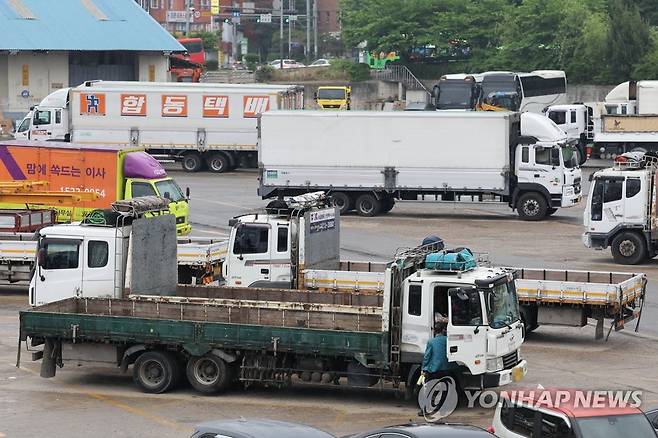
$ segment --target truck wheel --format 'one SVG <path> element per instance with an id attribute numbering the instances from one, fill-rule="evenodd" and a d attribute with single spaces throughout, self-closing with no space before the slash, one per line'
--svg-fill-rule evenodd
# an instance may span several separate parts
<path id="1" fill-rule="evenodd" d="M 382 202 L 382 213 L 387 213 L 391 211 L 395 204 L 395 199 L 391 196 L 387 196 Z"/>
<path id="2" fill-rule="evenodd" d="M 214 153 L 209 156 L 206 161 L 207 166 L 210 171 L 216 173 L 223 173 L 231 170 L 231 163 L 229 159 L 225 154 L 219 153 Z"/>
<path id="3" fill-rule="evenodd" d="M 334 205 L 338 207 L 342 216 L 354 208 L 354 204 L 353 200 L 350 195 L 344 192 L 332 192 L 331 195 Z"/>
<path id="4" fill-rule="evenodd" d="M 181 163 L 183 171 L 192 172 L 197 172 L 201 170 L 203 166 L 203 161 L 201 157 L 198 153 L 188 153 L 183 156 Z"/>
<path id="5" fill-rule="evenodd" d="M 517 202 L 516 208 L 521 219 L 529 221 L 536 221 L 541 220 L 546 216 L 548 208 L 546 199 L 540 193 L 534 192 L 530 192 L 522 195 Z"/>
<path id="6" fill-rule="evenodd" d="M 133 380 L 144 392 L 157 394 L 165 392 L 173 388 L 176 384 L 180 373 L 178 363 L 175 358 L 171 353 L 159 351 L 147 351 L 138 357 L 133 366 Z"/>
<path id="7" fill-rule="evenodd" d="M 647 248 L 645 239 L 639 234 L 635 232 L 622 232 L 613 239 L 611 246 L 611 252 L 616 263 L 630 265 L 640 264 L 647 259 Z"/>
<path id="8" fill-rule="evenodd" d="M 362 216 L 369 217 L 375 216 L 380 213 L 381 209 L 381 201 L 376 198 L 373 194 L 369 193 L 365 193 L 358 197 L 356 201 L 355 208 L 358 214 Z"/>
<path id="9" fill-rule="evenodd" d="M 194 356 L 187 362 L 186 372 L 188 380 L 195 390 L 205 394 L 210 394 L 222 391 L 230 385 L 231 381 L 231 376 L 226 362 L 222 359 L 210 353 L 203 356 Z"/>

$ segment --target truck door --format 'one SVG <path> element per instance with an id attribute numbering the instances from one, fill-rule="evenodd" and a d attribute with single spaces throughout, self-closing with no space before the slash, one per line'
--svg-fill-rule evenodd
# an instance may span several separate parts
<path id="1" fill-rule="evenodd" d="M 451 288 L 448 292 L 449 313 L 447 353 L 449 361 L 457 362 L 466 366 L 473 372 L 482 372 L 486 366 L 486 340 L 487 331 L 483 324 L 483 310 L 479 292 L 474 288 Z"/>
<path id="2" fill-rule="evenodd" d="M 272 227 L 275 231 L 271 233 L 271 240 L 270 249 L 271 258 L 270 275 L 271 287 L 289 288 L 291 285 L 290 243 L 290 233 L 288 223 L 278 223 Z"/>
<path id="3" fill-rule="evenodd" d="M 632 223 L 644 223 L 646 216 L 647 204 L 647 188 L 642 186 L 644 181 L 638 177 L 627 177 L 625 181 L 624 192 L 624 221 Z"/>
<path id="4" fill-rule="evenodd" d="M 114 239 L 97 238 L 84 242 L 84 259 L 83 270 L 82 295 L 86 297 L 114 297 L 115 289 L 115 269 L 114 259 L 110 260 L 110 254 L 115 254 Z"/>
<path id="5" fill-rule="evenodd" d="M 269 286 L 271 281 L 270 242 L 271 227 L 267 224 L 243 223 L 237 226 L 231 242 L 231 253 L 228 262 L 226 277 L 229 285 L 247 287 L 262 287 Z"/>
<path id="6" fill-rule="evenodd" d="M 610 231 L 619 223 L 624 222 L 625 202 L 623 198 L 623 187 L 624 177 L 618 176 L 606 176 L 604 177 L 596 178 L 592 189 L 591 198 L 591 205 L 590 212 L 592 224 L 596 232 L 606 232 Z"/>
<path id="7" fill-rule="evenodd" d="M 81 295 L 82 291 L 82 269 L 83 251 L 82 239 L 68 239 L 44 238 L 40 243 L 37 259 L 37 265 L 30 291 L 30 302 L 39 305 Z"/>
<path id="8" fill-rule="evenodd" d="M 51 139 L 53 134 L 54 122 L 54 110 L 43 109 L 45 110 L 35 109 L 33 115 L 32 128 L 30 134 L 30 140 L 41 140 L 43 141 Z"/>
<path id="9" fill-rule="evenodd" d="M 30 125 L 32 118 L 32 113 L 31 113 L 21 121 L 14 134 L 14 137 L 19 140 L 24 139 L 30 139 Z"/>
<path id="10" fill-rule="evenodd" d="M 562 166 L 560 158 L 560 150 L 557 148 L 538 146 L 533 147 L 534 155 L 534 169 L 532 175 L 532 182 L 542 185 L 551 193 L 561 193 L 562 189 L 563 175 Z"/>
<path id="11" fill-rule="evenodd" d="M 424 291 L 424 285 L 422 281 L 413 281 L 413 279 L 406 279 L 404 285 L 404 292 L 403 299 L 401 349 L 406 352 L 423 355 L 428 341 L 432 337 L 433 320 L 429 295 L 429 291 Z"/>

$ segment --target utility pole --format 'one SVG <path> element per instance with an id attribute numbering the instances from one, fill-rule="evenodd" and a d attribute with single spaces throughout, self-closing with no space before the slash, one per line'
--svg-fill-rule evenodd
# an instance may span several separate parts
<path id="1" fill-rule="evenodd" d="M 190 1 L 192 0 L 185 0 L 185 13 L 186 23 L 185 30 L 185 36 L 189 36 L 190 28 Z"/>
<path id="2" fill-rule="evenodd" d="M 318 23 L 317 4 L 317 0 L 313 0 L 313 16 L 314 38 L 314 53 L 316 60 L 318 56 Z"/>
<path id="3" fill-rule="evenodd" d="M 310 52 L 311 38 L 311 0 L 306 0 L 306 37 L 305 54 L 307 65 L 310 60 L 310 56 L 311 50 Z"/>
<path id="4" fill-rule="evenodd" d="M 288 27 L 288 58 L 291 58 L 291 29 L 293 24 L 293 20 L 290 19 L 290 15 L 289 14 Z M 295 5 L 294 0 L 289 0 L 288 3 L 288 10 L 290 11 L 294 11 L 295 9 Z"/>
<path id="5" fill-rule="evenodd" d="M 280 0 L 280 69 L 283 69 L 284 47 L 283 38 L 284 32 L 283 34 L 284 13 L 284 0 Z"/>

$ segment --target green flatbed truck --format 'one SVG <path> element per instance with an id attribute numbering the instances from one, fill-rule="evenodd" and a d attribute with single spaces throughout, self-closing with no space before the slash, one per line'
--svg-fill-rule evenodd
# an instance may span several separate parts
<path id="1" fill-rule="evenodd" d="M 336 265 L 334 269 L 317 269 L 296 288 L 279 288 L 176 285 L 176 245 L 174 216 L 164 214 L 157 217 L 120 219 L 116 222 L 131 221 L 132 231 L 126 258 L 118 252 L 107 256 L 108 264 L 120 278 L 107 286 L 106 295 L 88 296 L 84 282 L 77 294 L 20 312 L 19 358 L 24 342 L 32 354 L 32 360 L 41 360 L 41 377 L 54 377 L 58 367 L 68 364 L 132 368 L 134 382 L 146 392 L 159 393 L 173 389 L 183 375 L 201 393 L 219 393 L 234 384 L 264 383 L 281 387 L 298 381 L 366 387 L 387 381 L 411 394 L 418 378 L 426 343 L 433 335 L 433 325 L 438 312 L 448 317 L 448 360 L 456 364 L 454 375 L 463 389 L 501 386 L 523 378 L 528 368 L 519 351 L 524 338 L 512 270 L 479 266 L 465 270 L 440 270 L 425 260 L 438 249 L 435 244 L 399 251 L 390 263 L 376 266 L 354 263 Z M 72 237 L 43 241 L 35 272 L 35 280 L 57 290 L 61 276 L 74 274 L 49 268 L 51 248 L 62 249 Z M 340 280 L 349 272 L 358 279 L 357 287 L 346 288 Z M 323 209 L 300 207 L 299 215 L 316 217 Z M 309 233 L 318 239 L 331 228 L 329 222 Z M 57 253 L 57 260 L 75 258 L 76 251 Z M 367 265 L 379 272 L 354 271 Z M 78 256 L 79 264 L 86 264 L 86 257 Z M 124 260 L 125 266 L 111 265 Z M 371 281 L 375 273 L 380 280 Z"/>

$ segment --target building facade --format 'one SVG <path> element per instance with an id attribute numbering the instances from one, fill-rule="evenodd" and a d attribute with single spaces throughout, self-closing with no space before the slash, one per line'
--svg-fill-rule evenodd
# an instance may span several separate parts
<path id="1" fill-rule="evenodd" d="M 317 0 L 317 24 L 319 33 L 324 33 L 339 34 L 341 30 L 340 19 L 340 9 L 339 0 Z"/>
<path id="2" fill-rule="evenodd" d="M 0 92 L 0 109 L 7 118 L 17 119 L 53 91 L 91 80 L 170 81 L 169 57 L 172 53 L 185 51 L 182 46 L 153 20 L 132 0 L 59 0 L 56 9 L 50 3 L 39 0 L 11 0 L 0 11 Z"/>
<path id="3" fill-rule="evenodd" d="M 171 33 L 184 33 L 187 26 L 187 21 L 189 21 L 190 32 L 212 31 L 215 27 L 213 23 L 211 12 L 211 0 L 139 0 L 138 3 L 163 27 Z M 231 2 L 225 0 L 220 3 L 226 3 L 230 5 Z M 186 5 L 189 5 L 189 12 L 186 12 Z"/>

